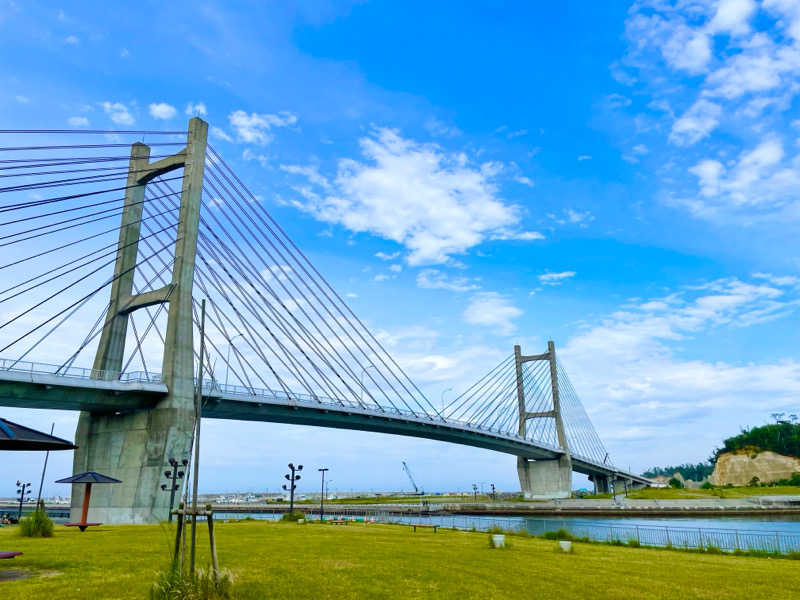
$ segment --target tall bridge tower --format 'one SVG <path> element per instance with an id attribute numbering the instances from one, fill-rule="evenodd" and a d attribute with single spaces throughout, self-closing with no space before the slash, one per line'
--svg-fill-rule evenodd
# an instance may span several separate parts
<path id="1" fill-rule="evenodd" d="M 195 415 L 195 403 L 192 295 L 208 127 L 205 121 L 195 117 L 189 121 L 186 146 L 180 152 L 150 163 L 150 148 L 142 143 L 132 144 L 111 296 L 93 368 L 93 378 L 116 380 L 122 370 L 129 314 L 137 309 L 159 304 L 168 304 L 167 328 L 163 353 L 162 376 L 169 392 L 151 409 L 134 411 L 126 414 L 83 411 L 80 416 L 75 438 L 74 472 L 97 471 L 123 480 L 121 485 L 100 487 L 92 497 L 93 517 L 108 523 L 129 522 L 158 522 L 167 518 L 169 496 L 160 490 L 162 472 L 171 457 L 188 458 Z M 183 175 L 171 281 L 162 288 L 134 294 L 133 285 L 146 185 L 163 174 L 183 168 Z M 83 485 L 72 485 L 71 517 L 75 520 L 83 500 Z"/>
<path id="2" fill-rule="evenodd" d="M 561 410 L 554 341 L 548 341 L 548 351 L 542 354 L 525 356 L 521 354 L 520 346 L 515 344 L 514 353 L 517 397 L 519 417 L 519 435 L 524 438 L 527 433 L 527 424 L 529 420 L 540 419 L 554 419 L 558 444 L 566 452 L 558 458 L 533 460 L 519 456 L 517 460 L 517 468 L 522 492 L 526 499 L 570 498 L 571 491 L 572 461 Z M 548 361 L 552 396 L 552 409 L 543 411 L 528 412 L 526 403 L 522 364 L 531 361 Z"/>

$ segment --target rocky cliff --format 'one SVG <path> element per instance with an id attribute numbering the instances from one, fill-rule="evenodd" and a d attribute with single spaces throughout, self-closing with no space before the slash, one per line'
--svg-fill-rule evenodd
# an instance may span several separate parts
<path id="1" fill-rule="evenodd" d="M 708 481 L 715 485 L 725 485 L 730 484 L 738 486 L 750 484 L 753 477 L 757 477 L 759 482 L 771 482 L 786 479 L 790 479 L 793 473 L 800 472 L 800 459 L 775 453 L 770 451 L 763 451 L 756 454 L 748 452 L 724 453 L 718 457 L 714 470 Z"/>

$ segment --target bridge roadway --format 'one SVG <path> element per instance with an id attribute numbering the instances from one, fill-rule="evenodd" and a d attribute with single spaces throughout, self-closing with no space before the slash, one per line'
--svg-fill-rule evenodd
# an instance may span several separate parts
<path id="1" fill-rule="evenodd" d="M 358 403 L 301 394 L 288 396 L 284 393 L 222 384 L 204 379 L 203 392 L 203 416 L 208 418 L 285 423 L 367 431 L 424 438 L 477 447 L 533 459 L 554 459 L 564 454 L 562 449 L 501 432 L 449 419 L 390 408 L 364 407 Z M 123 375 L 122 379 L 91 378 L 91 370 L 71 367 L 56 376 L 56 366 L 0 359 L 0 405 L 9 407 L 104 412 L 128 412 L 152 408 L 168 391 L 158 374 L 137 372 Z M 572 453 L 572 470 L 587 475 L 600 475 L 646 485 L 650 480 L 639 475 L 622 471 L 609 464 L 602 464 Z"/>

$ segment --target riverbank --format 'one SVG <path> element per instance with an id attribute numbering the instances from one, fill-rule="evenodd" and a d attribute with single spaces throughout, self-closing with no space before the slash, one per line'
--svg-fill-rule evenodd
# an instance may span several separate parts
<path id="1" fill-rule="evenodd" d="M 509 538 L 510 548 L 499 550 L 489 548 L 486 534 L 445 530 L 412 532 L 408 526 L 371 524 L 329 525 L 248 522 L 218 524 L 216 531 L 220 564 L 234 573 L 236 598 L 456 598 L 504 599 L 509 597 L 580 598 L 589 594 L 594 598 L 778 599 L 792 597 L 800 572 L 800 561 L 777 560 L 576 543 L 572 554 L 557 553 L 555 541 L 518 537 Z M 85 533 L 60 527 L 52 539 L 30 539 L 17 537 L 13 528 L 0 528 L 0 547 L 21 550 L 24 554 L 0 568 L 24 571 L 28 579 L 0 582 L 3 600 L 102 598 L 145 598 L 156 571 L 168 563 L 171 531 L 167 526 L 102 526 Z M 209 561 L 204 527 L 200 529 L 199 564 L 205 566 Z M 598 574 L 602 574 L 602 585 L 598 585 Z"/>

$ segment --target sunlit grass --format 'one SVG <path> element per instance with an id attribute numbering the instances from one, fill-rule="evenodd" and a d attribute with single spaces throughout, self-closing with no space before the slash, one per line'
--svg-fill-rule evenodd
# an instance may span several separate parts
<path id="1" fill-rule="evenodd" d="M 489 549 L 486 534 L 444 530 L 411 532 L 410 527 L 369 524 L 330 525 L 256 522 L 220 523 L 216 529 L 220 565 L 233 571 L 236 598 L 331 598 L 344 599 L 401 598 L 622 598 L 783 599 L 793 597 L 800 577 L 800 561 L 683 553 L 665 550 L 627 548 L 592 544 L 574 544 L 574 554 L 557 553 L 555 541 L 515 537 L 509 547 L 501 551 Z M 0 565 L 0 569 L 24 569 L 33 575 L 27 580 L 0 582 L 2 599 L 146 598 L 156 572 L 167 565 L 172 532 L 164 526 L 103 526 L 83 533 L 61 527 L 51 539 L 20 538 L 14 527 L 0 528 L 0 550 L 21 550 L 26 554 Z M 199 565 L 206 567 L 209 559 L 205 524 L 200 530 Z"/>

